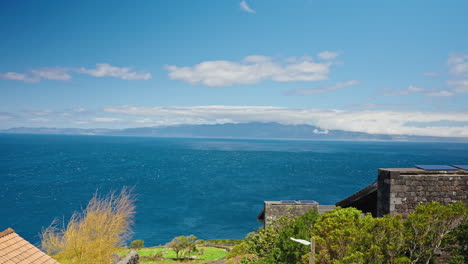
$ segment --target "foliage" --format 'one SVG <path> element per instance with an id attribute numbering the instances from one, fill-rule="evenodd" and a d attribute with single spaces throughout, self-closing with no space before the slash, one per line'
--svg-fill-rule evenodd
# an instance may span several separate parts
<path id="1" fill-rule="evenodd" d="M 144 241 L 142 240 L 135 240 L 130 243 L 130 248 L 135 249 L 139 249 L 144 247 Z"/>
<path id="2" fill-rule="evenodd" d="M 229 259 L 236 258 L 234 257 L 241 256 L 249 253 L 249 247 L 247 243 L 247 242 L 242 242 L 236 245 L 228 252 L 227 257 Z"/>
<path id="3" fill-rule="evenodd" d="M 240 239 L 209 239 L 211 240 L 207 240 L 204 242 L 210 244 L 227 245 L 236 245 L 241 243 L 243 241 Z"/>
<path id="4" fill-rule="evenodd" d="M 258 257 L 257 264 L 264 260 L 274 264 L 274 258 L 275 252 L 278 253 L 279 249 L 277 248 L 276 243 L 278 239 L 279 234 L 283 231 L 283 228 L 292 224 L 295 220 L 294 216 L 289 214 L 279 218 L 273 223 L 269 226 L 265 228 L 261 228 L 257 233 L 251 233 L 246 237 L 245 241 L 247 250 L 249 254 L 252 254 Z"/>
<path id="5" fill-rule="evenodd" d="M 316 242 L 316 263 L 325 264 L 370 263 L 404 264 L 431 263 L 443 252 L 450 253 L 450 259 L 441 259 L 445 263 L 458 264 L 467 263 L 468 240 L 468 210 L 463 202 L 449 205 L 442 205 L 436 202 L 432 202 L 427 204 L 418 206 L 416 210 L 405 218 L 397 213 L 374 219 L 370 214 L 364 215 L 359 210 L 352 208 L 338 208 L 318 216 L 315 211 L 311 211 L 297 218 L 289 216 L 283 218 L 269 227 L 250 234 L 228 254 L 228 258 L 234 258 L 239 259 L 238 263 L 248 264 L 253 263 L 308 263 L 310 247 L 291 241 L 289 237 L 308 239 L 313 236 Z"/>
<path id="6" fill-rule="evenodd" d="M 309 254 L 310 250 L 310 247 L 301 244 L 293 241 L 289 238 L 299 238 L 307 240 L 310 240 L 313 228 L 315 224 L 319 217 L 318 211 L 314 210 L 310 210 L 304 214 L 300 216 L 289 224 L 282 227 L 279 233 L 275 242 L 275 245 L 278 250 L 273 251 L 274 253 L 274 258 L 275 262 L 280 263 L 285 263 L 294 264 L 303 262 L 303 255 Z"/>
<path id="7" fill-rule="evenodd" d="M 113 256 L 131 235 L 131 226 L 135 212 L 134 197 L 129 189 L 124 188 L 118 195 L 114 191 L 105 197 L 101 197 L 96 193 L 87 206 L 82 212 L 74 212 L 66 227 L 60 229 L 58 220 L 54 220 L 51 225 L 42 232 L 41 237 L 41 247 L 49 254 L 57 254 L 53 257 L 63 264 L 100 263 L 110 263 Z"/>
<path id="8" fill-rule="evenodd" d="M 191 253 L 197 251 L 197 246 L 196 248 L 197 243 L 196 241 L 197 237 L 193 235 L 189 235 L 191 236 L 180 236 L 176 237 L 170 242 L 166 245 L 168 247 L 172 249 L 176 254 L 176 258 L 179 259 L 188 257 Z"/>
<path id="9" fill-rule="evenodd" d="M 436 202 L 431 202 L 424 205 L 421 205 L 417 207 L 416 211 L 410 214 L 405 222 L 406 230 L 405 234 L 408 242 L 408 254 L 413 263 L 431 263 L 431 260 L 442 250 L 444 250 L 444 240 L 448 238 L 450 233 L 463 223 L 467 221 L 468 217 L 468 210 L 463 203 L 457 203 L 445 206 L 443 206 Z"/>
<path id="10" fill-rule="evenodd" d="M 316 250 L 318 253 L 318 263 L 332 263 L 336 260 L 341 260 L 346 259 L 351 262 L 353 261 L 360 262 L 362 259 L 362 254 L 360 252 L 356 252 L 357 242 L 363 239 L 366 234 L 362 230 L 368 223 L 372 217 L 368 215 L 361 217 L 362 212 L 354 208 L 339 208 L 322 214 L 314 228 L 314 235 L 316 239 Z"/>
<path id="11" fill-rule="evenodd" d="M 409 259 L 403 255 L 406 247 L 404 233 L 404 221 L 401 215 L 396 214 L 394 215 L 389 215 L 379 218 L 372 218 L 371 220 L 364 230 L 367 234 L 364 241 L 361 242 L 359 246 L 359 251 L 363 252 L 365 260 L 369 263 L 408 263 Z"/>
<path id="12" fill-rule="evenodd" d="M 266 228 L 262 228 L 256 233 L 249 233 L 242 243 L 238 244 L 228 253 L 227 258 L 232 259 L 240 256 L 240 263 L 301 263 L 302 255 L 308 251 L 308 247 L 297 243 L 290 240 L 290 237 L 303 238 L 310 237 L 310 232 L 318 216 L 316 210 L 312 210 L 299 217 L 295 217 L 292 215 L 287 215 L 278 219 L 271 225 Z"/>
<path id="13" fill-rule="evenodd" d="M 465 219 L 463 223 L 452 232 L 448 238 L 444 241 L 445 245 L 449 247 L 448 251 L 451 253 L 450 263 L 457 264 L 468 263 L 468 219 Z"/>

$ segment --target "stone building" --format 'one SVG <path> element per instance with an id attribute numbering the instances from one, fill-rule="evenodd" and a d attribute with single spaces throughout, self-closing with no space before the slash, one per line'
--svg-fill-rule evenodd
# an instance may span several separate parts
<path id="1" fill-rule="evenodd" d="M 405 215 L 414 210 L 418 204 L 420 204 L 432 201 L 437 201 L 443 204 L 448 204 L 463 201 L 468 204 L 468 167 L 465 165 L 459 165 L 455 167 L 445 165 L 441 166 L 421 165 L 421 167 L 427 169 L 415 168 L 399 168 L 379 169 L 377 180 L 361 190 L 335 204 L 337 206 L 344 207 L 354 207 L 364 212 L 370 213 L 374 216 L 382 216 L 389 213 L 399 213 Z M 316 202 L 311 200 L 302 201 L 286 200 L 281 201 L 264 201 L 264 208 L 257 218 L 261 222 L 267 227 L 278 218 L 285 215 L 290 214 L 298 216 L 303 214 L 309 210 L 317 210 L 321 213 L 332 210 L 335 206 L 331 205 L 320 205 Z"/>
<path id="2" fill-rule="evenodd" d="M 379 169 L 378 173 L 378 177 L 376 181 L 363 189 L 341 201 L 337 202 L 335 206 L 346 207 L 354 207 L 363 211 L 371 213 L 375 216 L 382 216 L 389 213 L 399 213 L 405 215 L 414 210 L 418 204 L 434 201 L 446 204 L 454 203 L 458 201 L 463 201 L 468 204 L 468 170 L 460 164 L 460 168 L 449 166 L 420 166 L 429 169 L 411 168 L 399 168 Z"/>

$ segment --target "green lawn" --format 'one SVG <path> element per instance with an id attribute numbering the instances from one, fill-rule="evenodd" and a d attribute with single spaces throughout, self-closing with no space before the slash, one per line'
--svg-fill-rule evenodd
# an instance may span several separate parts
<path id="1" fill-rule="evenodd" d="M 177 261 L 173 260 L 176 256 L 174 250 L 167 248 L 144 248 L 142 249 L 136 250 L 140 257 L 140 263 L 144 264 L 163 263 L 180 263 Z M 204 254 L 195 253 L 190 255 L 198 260 L 190 261 L 184 261 L 184 263 L 205 263 L 208 261 L 219 259 L 225 257 L 227 253 L 226 250 L 214 247 L 199 247 Z M 122 257 L 126 255 L 131 251 L 126 248 L 118 253 Z M 159 252 L 165 252 L 162 254 L 163 258 L 156 259 L 150 257 L 154 255 Z"/>

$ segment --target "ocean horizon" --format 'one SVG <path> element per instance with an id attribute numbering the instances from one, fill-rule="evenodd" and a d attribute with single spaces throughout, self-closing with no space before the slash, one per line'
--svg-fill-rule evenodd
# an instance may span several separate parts
<path id="1" fill-rule="evenodd" d="M 305 140 L 178 138 L 57 135 L 0 134 L 0 218 L 0 230 L 12 227 L 19 234 L 33 243 L 39 243 L 39 233 L 55 219 L 69 219 L 72 213 L 82 209 L 96 192 L 103 194 L 126 187 L 133 187 L 137 200 L 133 239 L 141 239 L 149 246 L 163 245 L 176 236 L 193 234 L 202 239 L 242 238 L 262 225 L 255 220 L 265 200 L 315 200 L 322 204 L 333 204 L 374 182 L 379 168 L 393 168 L 412 167 L 416 164 L 467 164 L 468 143 L 381 141 L 327 141 Z"/>

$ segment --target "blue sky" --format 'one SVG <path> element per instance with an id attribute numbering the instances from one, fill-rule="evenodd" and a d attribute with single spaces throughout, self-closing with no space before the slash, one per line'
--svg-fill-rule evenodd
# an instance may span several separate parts
<path id="1" fill-rule="evenodd" d="M 232 122 L 278 122 L 286 124 L 309 124 L 329 129 L 377 133 L 459 137 L 468 137 L 468 18 L 468 1 L 363 1 L 303 0 L 284 1 L 270 0 L 232 0 L 64 1 L 4 1 L 0 2 L 0 31 L 2 35 L 0 69 L 0 128 L 24 127 L 119 128 L 187 124 L 210 124 Z"/>

